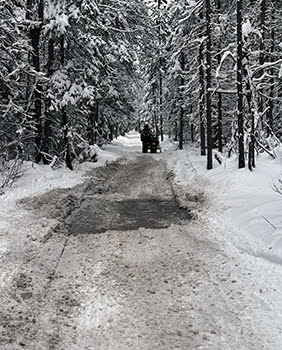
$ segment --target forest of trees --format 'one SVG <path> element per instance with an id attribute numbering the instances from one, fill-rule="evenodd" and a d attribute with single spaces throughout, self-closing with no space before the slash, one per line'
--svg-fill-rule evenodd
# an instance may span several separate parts
<path id="1" fill-rule="evenodd" d="M 214 155 L 220 163 L 222 155 L 238 154 L 238 167 L 255 167 L 256 155 L 263 151 L 275 157 L 275 149 L 282 139 L 281 116 L 282 41 L 281 30 L 282 7 L 281 0 L 52 0 L 0 0 L 1 39 L 0 46 L 0 173 L 3 179 L 1 186 L 8 185 L 23 160 L 52 164 L 56 161 L 63 162 L 72 170 L 74 160 L 91 158 L 91 146 L 109 142 L 118 135 L 149 122 L 161 139 L 165 133 L 176 141 L 180 150 L 186 143 L 194 143 L 200 147 L 202 157 L 207 155 L 207 169 L 213 168 Z"/>

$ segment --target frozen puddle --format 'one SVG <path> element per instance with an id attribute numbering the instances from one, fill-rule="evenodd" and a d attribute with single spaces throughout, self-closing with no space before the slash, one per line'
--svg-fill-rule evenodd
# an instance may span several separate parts
<path id="1" fill-rule="evenodd" d="M 86 199 L 82 204 L 80 208 L 75 211 L 66 221 L 68 227 L 69 233 L 73 235 L 80 234 L 87 234 L 101 233 L 110 230 L 118 230 L 122 231 L 131 230 L 136 230 L 141 227 L 155 229 L 168 227 L 172 224 L 186 224 L 191 218 L 189 211 L 179 208 L 174 200 L 160 200 L 156 199 L 150 200 L 133 199 L 114 202 L 91 198 L 93 199 Z"/>

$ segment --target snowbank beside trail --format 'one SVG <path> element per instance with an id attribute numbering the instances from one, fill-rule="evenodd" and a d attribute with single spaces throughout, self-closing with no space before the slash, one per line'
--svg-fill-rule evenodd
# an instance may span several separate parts
<path id="1" fill-rule="evenodd" d="M 41 194 L 49 190 L 56 188 L 63 188 L 72 187 L 84 181 L 85 175 L 86 172 L 94 167 L 102 166 L 107 162 L 116 161 L 119 157 L 127 155 L 129 146 L 131 151 L 141 152 L 141 147 L 140 136 L 138 132 L 134 131 L 128 133 L 124 136 L 120 136 L 104 149 L 98 149 L 98 160 L 96 163 L 86 162 L 80 164 L 76 164 L 73 171 L 71 171 L 65 167 L 62 167 L 54 170 L 48 165 L 37 164 L 30 162 L 25 162 L 23 166 L 23 176 L 17 180 L 11 188 L 5 188 L 4 194 L 0 196 L 0 213 L 13 208 L 18 200 L 29 196 Z M 0 218 L 0 226 L 1 224 L 1 216 Z"/>
<path id="2" fill-rule="evenodd" d="M 214 160 L 214 169 L 206 171 L 206 157 L 200 157 L 198 149 L 188 147 L 184 150 L 179 150 L 168 155 L 170 167 L 174 169 L 177 182 L 183 185 L 191 182 L 203 188 L 210 197 L 214 205 L 211 211 L 224 217 L 224 222 L 229 224 L 234 229 L 227 229 L 224 234 L 228 240 L 241 250 L 246 252 L 255 257 L 261 257 L 278 264 L 282 265 L 282 195 L 275 191 L 275 187 L 281 188 L 281 184 L 278 180 L 282 178 L 282 147 L 276 150 L 278 158 L 274 159 L 265 153 L 258 156 L 256 168 L 251 172 L 248 168 L 238 169 L 236 157 L 225 159 L 221 166 Z M 162 146 L 170 154 L 172 147 L 167 139 Z M 214 215 L 213 220 L 216 220 Z"/>
<path id="3" fill-rule="evenodd" d="M 79 164 L 75 164 L 73 172 L 66 167 L 62 167 L 54 170 L 48 165 L 36 164 L 32 162 L 24 162 L 22 170 L 23 175 L 9 188 L 5 188 L 4 193 L 0 197 L 0 229 L 5 227 L 7 223 L 8 212 L 11 210 L 16 208 L 17 201 L 24 198 L 42 194 L 50 190 L 57 188 L 69 188 L 81 183 L 85 180 L 85 173 L 95 167 L 103 166 L 108 161 L 114 161 L 120 156 L 110 151 L 99 149 L 98 160 L 96 163 L 86 162 Z"/>

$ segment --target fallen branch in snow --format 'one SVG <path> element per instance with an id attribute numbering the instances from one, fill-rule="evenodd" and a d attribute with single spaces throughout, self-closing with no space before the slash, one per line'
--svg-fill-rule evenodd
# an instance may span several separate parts
<path id="1" fill-rule="evenodd" d="M 276 226 L 272 224 L 269 220 L 262 215 L 261 215 L 265 221 L 271 225 L 275 230 L 276 228 Z"/>
<path id="2" fill-rule="evenodd" d="M 270 155 L 274 160 L 276 157 L 276 155 L 271 152 L 272 151 L 267 150 L 267 148 L 256 138 L 255 138 L 257 143 L 261 148 L 261 149 Z"/>

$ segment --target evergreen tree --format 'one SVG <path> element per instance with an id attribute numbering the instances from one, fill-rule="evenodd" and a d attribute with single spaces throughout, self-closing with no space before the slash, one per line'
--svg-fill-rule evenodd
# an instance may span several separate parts
<path id="1" fill-rule="evenodd" d="M 6 161 L 15 157 L 24 156 L 25 151 L 25 147 L 29 142 L 29 138 L 31 137 L 33 124 L 28 113 L 28 96 L 25 95 L 27 78 L 31 70 L 26 59 L 30 50 L 28 43 L 27 37 L 25 36 L 26 26 L 24 15 L 23 5 L 20 1 L 16 2 L 12 1 L 0 0 L 0 18 L 1 22 L 0 31 L 0 35 L 2 39 L 0 45 L 0 116 L 0 144 L 1 158 Z"/>

